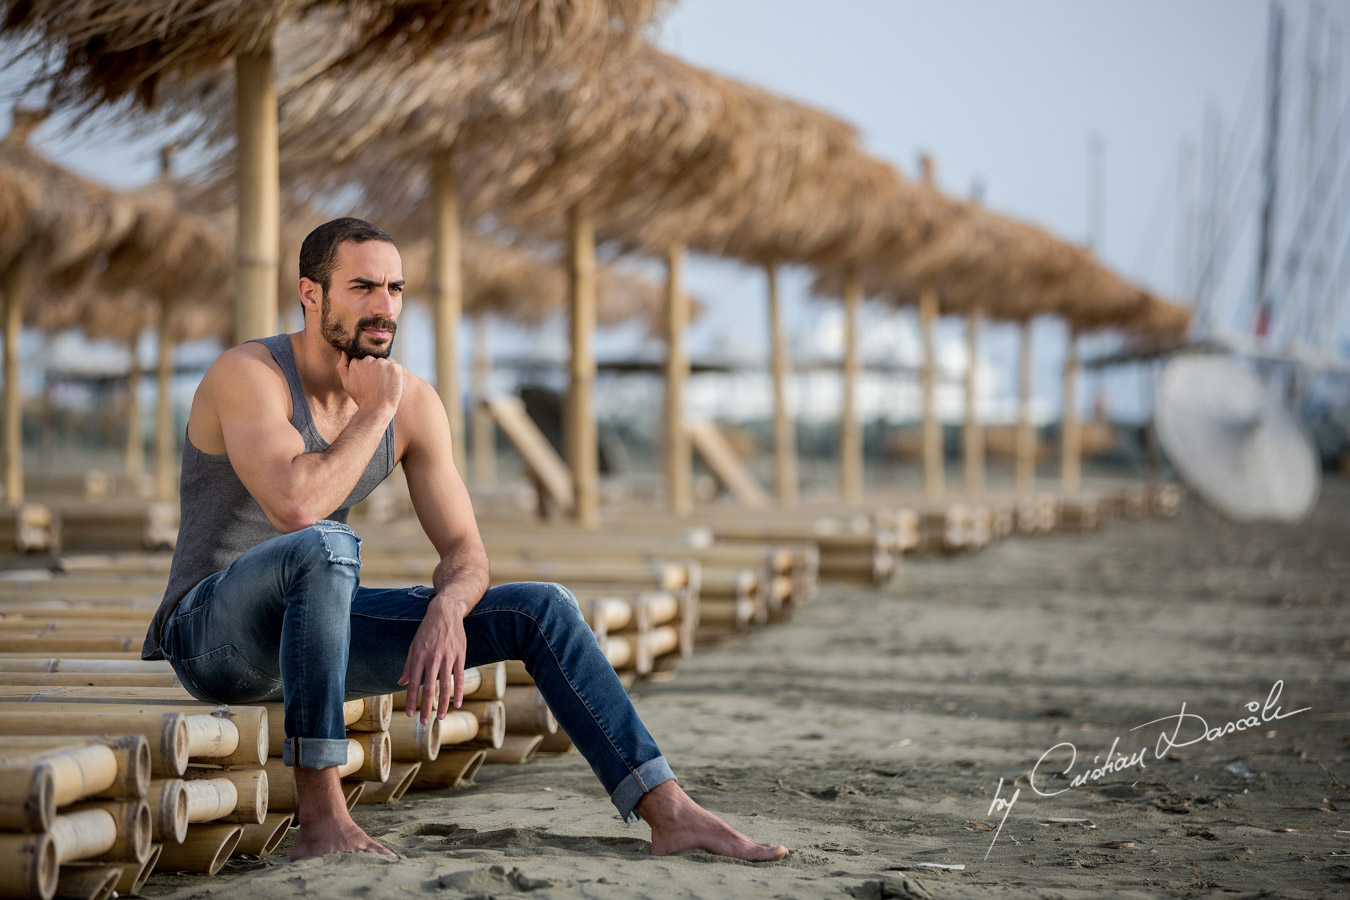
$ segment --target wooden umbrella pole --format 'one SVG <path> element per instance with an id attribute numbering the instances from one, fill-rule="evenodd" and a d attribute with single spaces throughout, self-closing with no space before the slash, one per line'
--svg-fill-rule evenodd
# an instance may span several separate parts
<path id="1" fill-rule="evenodd" d="M 238 250 L 234 339 L 236 343 L 273 334 L 276 330 L 278 314 L 277 289 L 280 216 L 279 177 L 278 110 L 271 48 L 269 42 L 263 50 L 236 56 L 238 155 Z"/>
<path id="2" fill-rule="evenodd" d="M 175 494 L 175 453 L 176 443 L 172 391 L 173 340 L 172 335 L 172 306 L 169 300 L 165 299 L 160 301 L 158 328 L 156 431 L 155 500 L 166 502 L 173 501 Z"/>
<path id="3" fill-rule="evenodd" d="M 775 465 L 778 500 L 783 503 L 795 502 L 798 495 L 794 426 L 788 412 L 786 394 L 789 363 L 777 286 L 776 269 L 773 264 L 765 264 L 770 340 L 770 360 L 773 397 L 773 426 L 775 450 Z"/>
<path id="4" fill-rule="evenodd" d="M 127 383 L 127 438 L 124 468 L 125 477 L 134 485 L 138 483 L 145 473 L 145 445 L 142 426 L 142 410 L 139 392 L 141 377 L 137 348 L 139 335 L 128 340 L 128 348 L 130 359 Z"/>
<path id="5" fill-rule="evenodd" d="M 964 484 L 967 495 L 973 497 L 983 494 L 985 482 L 985 451 L 983 430 L 979 421 L 977 407 L 977 386 L 978 336 L 983 314 L 978 310 L 970 310 L 966 317 L 967 361 L 965 376 L 965 413 L 963 435 Z"/>
<path id="6" fill-rule="evenodd" d="M 862 502 L 864 460 L 861 425 L 858 418 L 857 399 L 857 385 L 860 367 L 860 353 L 858 323 L 863 294 L 861 282 L 856 273 L 851 271 L 845 276 L 844 291 L 844 327 L 843 398 L 840 427 L 839 444 L 842 500 L 847 503 L 856 504 Z"/>
<path id="7" fill-rule="evenodd" d="M 1020 324 L 1019 341 L 1018 418 L 1016 438 L 1015 484 L 1018 495 L 1027 493 L 1034 488 L 1036 461 L 1036 444 L 1030 418 L 1032 367 L 1032 336 L 1030 319 L 1024 319 Z"/>
<path id="8" fill-rule="evenodd" d="M 1080 366 L 1078 354 L 1079 329 L 1075 326 L 1070 329 L 1063 379 L 1063 396 L 1061 460 L 1061 487 L 1065 492 L 1074 493 L 1081 487 L 1081 425 L 1077 410 L 1077 384 Z"/>
<path id="9" fill-rule="evenodd" d="M 934 332 L 938 315 L 938 294 L 933 284 L 924 284 L 919 290 L 919 319 L 922 347 L 922 454 L 925 495 L 930 500 L 941 499 L 945 492 L 945 475 L 943 465 L 943 437 L 936 406 L 936 364 Z"/>
<path id="10" fill-rule="evenodd" d="M 665 373 L 665 426 L 664 431 L 666 482 L 669 512 L 675 516 L 687 516 L 692 510 L 692 460 L 690 444 L 684 426 L 684 389 L 689 373 L 689 361 L 685 346 L 685 334 L 689 319 L 688 301 L 683 282 L 684 247 L 673 245 L 667 249 L 666 264 L 665 316 L 667 350 Z"/>
<path id="11" fill-rule="evenodd" d="M 473 436 L 472 471 L 474 484 L 482 487 L 496 483 L 496 428 L 493 418 L 481 404 L 489 397 L 492 365 L 489 342 L 488 320 L 485 314 L 479 314 L 472 319 L 473 352 L 471 397 Z"/>
<path id="12" fill-rule="evenodd" d="M 593 394 L 596 368 L 593 345 L 596 316 L 596 268 L 594 226 L 589 214 L 580 207 L 572 207 L 569 221 L 569 324 L 570 340 L 569 385 L 565 408 L 564 434 L 567 462 L 573 476 L 575 517 L 583 528 L 595 528 L 598 524 L 598 452 Z"/>
<path id="13" fill-rule="evenodd" d="M 0 277 L 0 287 L 4 294 L 4 392 L 3 415 L 4 477 L 5 501 L 12 508 L 18 508 L 23 501 L 22 424 L 22 405 L 19 378 L 19 340 L 22 323 L 23 291 L 18 262 L 8 265 Z"/>
<path id="14" fill-rule="evenodd" d="M 433 231 L 431 300 L 433 309 L 437 391 L 445 407 L 450 424 L 455 465 L 462 472 L 466 472 L 463 409 L 459 387 L 459 332 L 462 315 L 463 293 L 461 258 L 461 238 L 457 187 L 452 150 L 443 148 L 434 151 L 431 166 L 431 179 Z"/>

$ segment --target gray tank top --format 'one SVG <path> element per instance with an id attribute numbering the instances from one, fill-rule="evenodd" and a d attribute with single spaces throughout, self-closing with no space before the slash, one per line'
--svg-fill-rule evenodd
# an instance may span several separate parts
<path id="1" fill-rule="evenodd" d="M 142 650 L 142 659 L 165 659 L 159 644 L 163 626 L 181 599 L 204 578 L 222 570 L 249 549 L 281 534 L 269 521 L 264 512 L 239 479 L 226 455 L 205 453 L 195 448 L 185 434 L 180 485 L 180 526 L 166 592 L 150 626 Z M 306 452 L 321 452 L 330 446 L 318 432 L 302 389 L 289 336 L 284 334 L 256 340 L 269 350 L 289 383 L 293 409 L 290 422 L 303 436 Z M 392 420 L 375 454 L 342 506 L 324 518 L 346 523 L 350 508 L 363 499 L 391 473 L 396 463 L 394 429 Z"/>

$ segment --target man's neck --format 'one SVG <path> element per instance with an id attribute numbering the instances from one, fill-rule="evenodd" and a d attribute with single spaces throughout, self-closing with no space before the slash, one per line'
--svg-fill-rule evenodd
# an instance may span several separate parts
<path id="1" fill-rule="evenodd" d="M 349 398 L 337 373 L 337 366 L 341 354 L 317 332 L 308 328 L 289 335 L 302 388 L 310 399 L 323 407 L 344 404 Z"/>

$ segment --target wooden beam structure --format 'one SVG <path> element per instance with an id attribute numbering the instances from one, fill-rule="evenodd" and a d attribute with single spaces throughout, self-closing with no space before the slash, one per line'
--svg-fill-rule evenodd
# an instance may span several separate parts
<path id="1" fill-rule="evenodd" d="M 919 289 L 919 318 L 922 352 L 921 375 L 922 397 L 922 460 L 925 497 L 931 500 L 941 499 L 945 493 L 943 437 L 936 406 L 936 358 L 934 333 L 938 316 L 938 295 L 935 287 L 928 283 Z"/>
<path id="2" fill-rule="evenodd" d="M 238 148 L 238 212 L 236 296 L 233 339 L 237 343 L 274 334 L 279 326 L 277 293 L 280 216 L 279 182 L 278 108 L 272 53 L 269 49 L 236 57 Z"/>
<path id="3" fill-rule="evenodd" d="M 490 380 L 492 365 L 486 314 L 479 314 L 472 319 L 473 353 L 471 392 L 473 400 L 472 405 L 473 438 L 472 467 L 473 483 L 480 486 L 490 485 L 496 483 L 496 429 L 492 418 L 482 404 L 491 394 Z"/>
<path id="4" fill-rule="evenodd" d="M 459 357 L 458 342 L 463 300 L 461 235 L 458 204 L 458 192 L 451 151 L 442 149 L 433 155 L 431 170 L 431 197 L 433 228 L 431 303 L 433 309 L 436 385 L 450 423 L 455 464 L 460 472 L 466 471 L 463 409 L 459 387 Z"/>
<path id="5" fill-rule="evenodd" d="M 977 406 L 977 384 L 978 336 L 983 316 L 979 310 L 972 309 L 966 315 L 967 366 L 965 374 L 965 414 L 963 432 L 964 487 L 967 496 L 973 497 L 982 494 L 985 488 L 985 450 L 983 429 L 979 420 Z"/>
<path id="6" fill-rule="evenodd" d="M 846 274 L 843 294 L 845 319 L 844 326 L 843 391 L 839 441 L 841 493 L 844 502 L 852 504 L 860 503 L 863 499 L 864 469 L 863 436 L 857 408 L 857 395 L 861 353 L 858 329 L 858 323 L 863 297 L 862 284 L 855 272 Z"/>
<path id="7" fill-rule="evenodd" d="M 795 502 L 798 496 L 797 467 L 794 425 L 787 410 L 786 384 L 790 366 L 783 328 L 775 265 L 765 264 L 770 337 L 770 361 L 773 396 L 773 426 L 777 499 L 782 503 Z"/>
<path id="8" fill-rule="evenodd" d="M 13 261 L 2 274 L 3 282 L 0 286 L 4 294 L 4 389 L 3 429 L 5 502 L 12 508 L 18 508 L 24 501 L 22 446 L 22 398 L 19 380 L 19 338 L 22 325 L 23 287 L 18 261 Z"/>
<path id="9" fill-rule="evenodd" d="M 1063 377 L 1063 406 L 1061 436 L 1061 487 L 1065 492 L 1074 493 L 1081 488 L 1081 424 L 1077 409 L 1077 393 L 1080 364 L 1078 353 L 1079 331 L 1077 327 L 1070 327 Z"/>
<path id="10" fill-rule="evenodd" d="M 168 502 L 174 500 L 176 493 L 175 479 L 179 466 L 174 452 L 177 448 L 172 391 L 173 370 L 172 303 L 169 299 L 161 299 L 159 305 L 157 364 L 156 378 L 157 390 L 156 425 L 155 498 L 159 501 Z"/>
<path id="11" fill-rule="evenodd" d="M 685 250 L 680 246 L 671 246 L 666 253 L 667 272 L 665 306 L 666 341 L 664 457 L 668 511 L 675 516 L 687 516 L 693 508 L 692 479 L 692 455 L 688 436 L 684 427 L 684 388 L 689 376 L 690 365 L 684 342 L 689 316 L 688 299 L 684 289 L 682 270 Z"/>
<path id="12" fill-rule="evenodd" d="M 1020 325 L 1019 341 L 1018 414 L 1016 438 L 1015 487 L 1019 495 L 1030 492 L 1034 486 L 1037 450 L 1035 433 L 1030 418 L 1033 346 L 1030 319 L 1023 319 Z"/>
<path id="13" fill-rule="evenodd" d="M 580 526 L 590 528 L 598 526 L 598 449 L 593 395 L 596 370 L 593 342 L 596 318 L 596 253 L 593 221 L 585 210 L 574 206 L 569 215 L 569 330 L 570 342 L 569 383 L 564 414 L 564 438 L 567 463 L 572 472 L 574 489 L 574 514 Z"/>

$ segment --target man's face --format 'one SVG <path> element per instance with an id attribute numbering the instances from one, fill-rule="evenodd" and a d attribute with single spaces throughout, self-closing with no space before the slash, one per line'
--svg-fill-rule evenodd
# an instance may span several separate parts
<path id="1" fill-rule="evenodd" d="M 393 244 L 382 241 L 368 241 L 362 243 L 344 242 L 338 246 L 338 259 L 330 280 L 330 289 L 323 292 L 320 321 L 322 336 L 336 349 L 355 359 L 367 357 L 388 358 L 397 328 L 396 320 L 401 310 L 403 283 L 401 258 Z"/>

